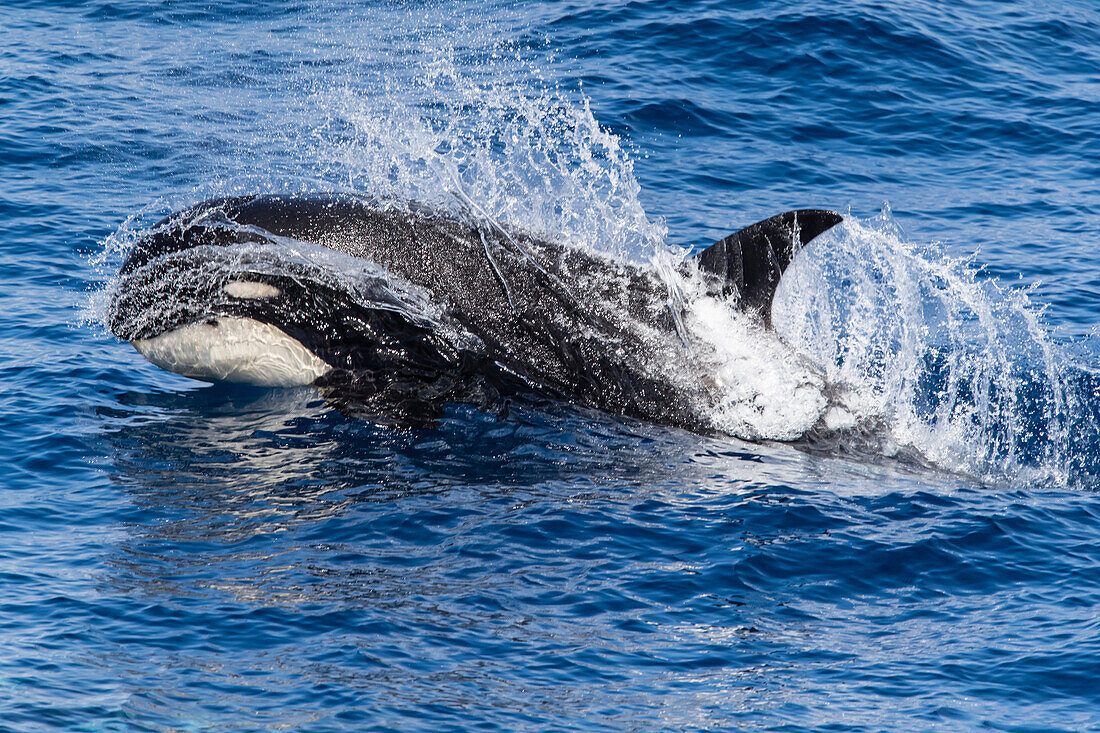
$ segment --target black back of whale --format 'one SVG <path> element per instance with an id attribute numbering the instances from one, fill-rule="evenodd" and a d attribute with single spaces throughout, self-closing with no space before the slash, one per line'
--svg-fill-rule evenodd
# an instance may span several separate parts
<path id="1" fill-rule="evenodd" d="M 203 244 L 225 244 L 225 235 L 201 225 L 201 220 L 215 210 L 236 224 L 256 227 L 275 235 L 306 241 L 334 240 L 343 237 L 360 237 L 381 226 L 378 209 L 372 206 L 369 199 L 348 195 L 264 195 L 223 198 L 206 201 L 165 218 L 154 227 L 154 232 L 131 251 L 122 268 L 122 275 L 158 256 Z M 738 295 L 741 306 L 766 315 L 781 277 L 796 252 L 818 236 L 843 220 L 839 214 L 828 210 L 805 209 L 789 211 L 763 220 L 731 234 L 694 255 L 699 268 L 719 278 L 724 295 Z M 430 214 L 430 209 L 414 207 L 409 215 Z M 237 232 L 234 241 L 248 241 L 248 232 Z"/>
<path id="2" fill-rule="evenodd" d="M 208 315 L 242 315 L 268 322 L 286 331 L 336 369 L 321 385 L 343 408 L 363 407 L 373 417 L 385 412 L 432 417 L 445 400 L 489 404 L 521 391 L 563 397 L 608 411 L 699 430 L 699 403 L 707 400 L 704 387 L 676 384 L 676 321 L 665 284 L 650 271 L 493 225 L 455 218 L 419 205 L 393 207 L 350 195 L 268 196 L 226 198 L 204 202 L 165 219 L 134 247 L 121 269 L 124 277 L 167 255 L 198 247 L 270 241 L 270 235 L 315 243 L 374 263 L 440 299 L 447 319 L 482 342 L 476 352 L 449 347 L 430 325 L 407 321 L 391 311 L 358 307 L 353 298 L 316 283 L 303 289 L 301 277 L 278 282 L 288 302 L 225 302 Z M 829 210 L 790 211 L 738 231 L 701 252 L 694 260 L 718 293 L 737 297 L 741 306 L 770 319 L 770 303 L 782 274 L 798 249 L 842 219 Z M 123 317 L 126 308 L 140 307 L 137 300 L 113 308 L 112 330 L 122 338 L 134 338 Z M 673 337 L 657 341 L 639 338 L 638 324 Z"/>

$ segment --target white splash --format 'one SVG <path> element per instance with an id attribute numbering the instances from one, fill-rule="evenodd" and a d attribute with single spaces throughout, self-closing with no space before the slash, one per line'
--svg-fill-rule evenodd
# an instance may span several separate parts
<path id="1" fill-rule="evenodd" d="M 1067 480 L 1070 438 L 1063 420 L 1067 412 L 1062 358 L 1024 292 L 1009 290 L 979 276 L 969 261 L 952 259 L 934 246 L 921 247 L 903 239 L 886 211 L 877 221 L 862 223 L 849 216 L 844 225 L 814 241 L 792 264 L 781 283 L 773 312 L 775 326 L 786 341 L 817 364 L 835 391 L 843 390 L 840 408 L 853 424 L 874 425 L 881 452 L 916 451 L 927 460 L 947 469 L 988 477 L 1018 477 L 1063 483 Z"/>
<path id="2" fill-rule="evenodd" d="M 363 48 L 364 63 L 357 74 L 336 85 L 327 80 L 312 89 L 313 105 L 327 116 L 312 133 L 311 152 L 326 168 L 319 174 L 354 190 L 398 200 L 416 200 L 484 221 L 500 223 L 573 246 L 643 262 L 667 239 L 663 222 L 650 220 L 641 205 L 631 157 L 619 137 L 599 125 L 585 95 L 545 79 L 554 70 L 539 49 L 519 46 L 487 27 L 483 18 L 461 16 L 452 11 L 434 25 L 431 9 L 394 9 L 393 26 L 410 27 L 400 38 L 388 39 L 391 50 L 384 60 Z"/>
<path id="3" fill-rule="evenodd" d="M 707 284 L 694 267 L 682 268 L 680 260 L 670 253 L 658 252 L 651 263 L 670 291 L 672 312 L 680 314 L 678 323 L 683 350 L 686 354 L 681 373 L 673 377 L 690 393 L 691 382 L 705 385 L 709 399 L 698 407 L 702 419 L 718 431 L 749 440 L 796 440 L 821 422 L 828 405 L 825 382 L 820 371 L 780 339 L 775 332 L 767 328 L 759 316 L 743 312 L 732 300 L 708 295 Z"/>
<path id="4" fill-rule="evenodd" d="M 715 427 L 726 433 L 753 440 L 795 440 L 813 428 L 823 416 L 827 404 L 824 379 L 809 363 L 784 344 L 758 321 L 738 312 L 726 302 L 710 298 L 700 298 L 692 303 L 685 324 L 698 343 L 709 346 L 710 373 L 718 399 L 711 418 Z"/>

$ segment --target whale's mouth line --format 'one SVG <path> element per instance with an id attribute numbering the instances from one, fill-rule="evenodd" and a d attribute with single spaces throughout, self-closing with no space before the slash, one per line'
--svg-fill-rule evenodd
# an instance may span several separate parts
<path id="1" fill-rule="evenodd" d="M 180 375 L 202 381 L 244 383 L 268 387 L 291 387 L 308 385 L 332 371 L 332 367 L 294 338 L 275 326 L 250 318 L 220 316 L 176 327 L 149 338 L 131 340 L 133 347 L 155 366 Z"/>

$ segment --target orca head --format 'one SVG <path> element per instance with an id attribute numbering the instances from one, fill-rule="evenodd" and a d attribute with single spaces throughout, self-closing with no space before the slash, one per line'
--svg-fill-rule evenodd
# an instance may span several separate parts
<path id="1" fill-rule="evenodd" d="M 278 275 L 258 269 L 227 252 L 202 245 L 148 258 L 141 266 L 124 268 L 109 308 L 109 327 L 114 335 L 131 343 L 140 353 L 157 366 L 180 375 L 211 382 L 239 382 L 267 386 L 308 385 L 334 368 L 316 352 L 322 336 L 305 327 L 300 296 L 304 285 L 289 275 Z"/>
<path id="2" fill-rule="evenodd" d="M 281 200 L 224 199 L 199 205 L 163 221 L 137 242 L 125 261 L 107 314 L 111 333 L 129 342 L 154 364 L 181 375 L 207 381 L 241 382 L 269 386 L 311 385 L 322 377 L 351 373 L 384 375 L 438 371 L 450 368 L 458 355 L 440 327 L 441 312 L 426 294 L 366 260 L 345 256 L 322 246 L 282 236 L 285 226 L 272 224 L 279 237 L 254 222 L 267 211 L 282 215 Z M 287 248 L 288 239 L 303 245 Z"/>

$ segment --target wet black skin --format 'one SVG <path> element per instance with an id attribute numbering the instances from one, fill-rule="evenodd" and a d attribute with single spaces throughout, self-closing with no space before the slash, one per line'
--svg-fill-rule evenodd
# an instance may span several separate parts
<path id="1" fill-rule="evenodd" d="M 448 400 L 496 408 L 515 398 L 567 399 L 606 411 L 701 431 L 697 408 L 709 400 L 705 387 L 667 378 L 691 358 L 677 335 L 674 309 L 666 286 L 653 272 L 504 229 L 445 216 L 418 205 L 383 206 L 367 199 L 345 195 L 269 196 L 218 199 L 202 203 L 164 219 L 139 240 L 126 259 L 109 317 L 112 333 L 125 340 L 148 338 L 194 322 L 216 323 L 218 316 L 248 317 L 280 328 L 334 368 L 315 384 L 341 409 L 393 424 L 430 424 Z M 842 220 L 832 212 L 807 210 L 784 214 L 735 233 L 700 254 L 696 261 L 715 291 L 738 298 L 742 307 L 769 318 L 771 298 L 782 273 L 799 247 Z M 312 243 L 379 265 L 383 271 L 356 278 L 354 288 L 325 277 L 313 265 L 280 260 L 274 236 Z M 224 292 L 225 279 L 265 282 L 280 290 L 276 298 L 240 299 Z M 395 283 L 419 293 L 442 309 L 437 318 L 410 314 L 393 292 Z M 245 241 L 261 244 L 247 256 L 268 261 L 263 268 L 225 247 Z M 454 339 L 451 332 L 464 332 L 474 338 Z"/>

